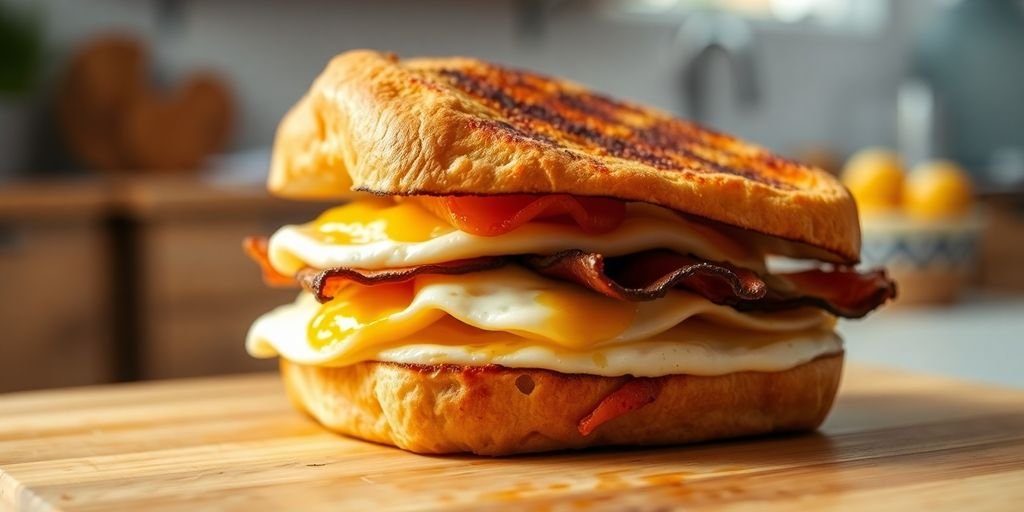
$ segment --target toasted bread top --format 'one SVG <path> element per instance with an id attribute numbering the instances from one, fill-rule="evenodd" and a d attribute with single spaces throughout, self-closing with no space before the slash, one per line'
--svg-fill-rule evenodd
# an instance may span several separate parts
<path id="1" fill-rule="evenodd" d="M 856 207 L 849 193 L 827 172 L 782 158 L 766 150 L 653 109 L 602 96 L 574 83 L 465 58 L 406 59 L 363 50 L 345 53 L 334 58 L 309 91 L 281 122 L 275 143 L 269 186 L 273 193 L 296 198 L 342 198 L 356 191 L 390 195 L 455 194 L 562 193 L 642 201 L 795 242 L 807 251 L 785 249 L 790 253 L 845 263 L 858 261 L 860 236 Z"/>

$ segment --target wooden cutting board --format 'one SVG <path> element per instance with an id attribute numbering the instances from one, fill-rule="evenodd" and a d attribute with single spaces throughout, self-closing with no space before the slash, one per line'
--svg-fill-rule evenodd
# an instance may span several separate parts
<path id="1" fill-rule="evenodd" d="M 699 505 L 714 509 L 792 510 L 796 508 L 854 510 L 1020 510 L 1024 509 L 1024 392 L 937 378 L 854 367 L 848 370 L 836 409 L 820 433 L 662 449 L 592 451 L 500 459 L 423 456 L 332 435 L 291 410 L 274 375 L 264 375 L 150 383 L 15 394 L 0 397 L 0 509 L 33 510 L 321 510 L 663 509 Z"/>

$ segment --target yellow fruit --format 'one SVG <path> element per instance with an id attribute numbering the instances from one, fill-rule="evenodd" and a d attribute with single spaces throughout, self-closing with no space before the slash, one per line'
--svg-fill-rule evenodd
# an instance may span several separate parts
<path id="1" fill-rule="evenodd" d="M 954 163 L 946 161 L 931 161 L 914 168 L 907 181 L 904 196 L 904 210 L 908 216 L 922 220 L 935 220 L 961 217 L 970 212 L 973 202 L 973 188 L 969 177 L 961 168 Z"/>
<path id="2" fill-rule="evenodd" d="M 899 207 L 902 200 L 904 180 L 904 171 L 898 155 L 888 150 L 877 148 L 869 148 L 856 153 L 847 163 L 843 170 L 841 178 L 844 185 L 849 189 L 862 213 L 877 213 L 895 210 Z"/>

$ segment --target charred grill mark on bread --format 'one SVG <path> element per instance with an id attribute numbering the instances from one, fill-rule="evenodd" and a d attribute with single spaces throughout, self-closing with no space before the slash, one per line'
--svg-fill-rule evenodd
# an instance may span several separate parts
<path id="1" fill-rule="evenodd" d="M 669 118 L 657 118 L 637 107 L 589 91 L 575 91 L 544 86 L 554 83 L 543 77 L 526 72 L 497 68 L 465 70 L 446 68 L 438 71 L 439 76 L 451 85 L 496 110 L 505 121 L 497 121 L 482 127 L 507 133 L 514 138 L 530 139 L 556 148 L 577 146 L 588 151 L 629 160 L 639 161 L 663 171 L 732 174 L 781 190 L 792 190 L 793 167 L 802 167 L 791 161 L 765 153 L 749 156 L 740 155 L 730 148 L 733 138 L 683 121 Z M 744 161 L 745 167 L 737 166 L 730 161 L 752 158 L 757 162 Z M 755 163 L 760 173 L 746 169 Z"/>

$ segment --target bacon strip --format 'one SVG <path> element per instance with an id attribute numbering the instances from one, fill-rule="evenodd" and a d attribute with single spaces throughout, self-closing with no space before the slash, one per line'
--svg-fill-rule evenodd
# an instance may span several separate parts
<path id="1" fill-rule="evenodd" d="M 736 302 L 760 299 L 767 294 L 767 285 L 755 272 L 725 263 L 714 263 L 666 250 L 645 251 L 615 258 L 607 258 L 600 254 L 571 250 L 551 256 L 527 256 L 522 258 L 523 264 L 541 274 L 577 283 L 613 298 L 634 301 L 646 301 L 664 297 L 670 289 L 679 286 L 695 292 L 718 304 L 732 304 Z"/>
<path id="2" fill-rule="evenodd" d="M 482 257 L 442 263 L 392 269 L 370 270 L 341 267 L 320 271 L 308 268 L 300 270 L 296 275 L 295 279 L 301 286 L 314 295 L 319 302 L 324 303 L 332 300 L 342 288 L 352 282 L 364 285 L 407 281 L 421 274 L 444 274 L 451 275 L 475 272 L 497 268 L 509 263 L 508 258 L 496 257 Z"/>
<path id="3" fill-rule="evenodd" d="M 580 284 L 605 295 L 622 300 L 643 301 L 658 299 L 666 295 L 671 288 L 682 287 L 702 296 L 716 304 L 731 306 L 742 311 L 778 311 L 808 306 L 816 307 L 845 318 L 860 318 L 897 295 L 895 284 L 882 269 L 861 273 L 851 269 L 815 270 L 775 275 L 779 279 L 790 282 L 792 291 L 772 289 L 755 272 L 723 262 L 711 262 L 666 250 L 645 251 L 620 257 L 607 258 L 599 254 L 570 250 L 551 256 L 525 256 L 520 259 L 521 263 L 539 273 Z"/>
<path id="4" fill-rule="evenodd" d="M 764 297 L 757 300 L 733 304 L 736 309 L 743 311 L 776 311 L 808 306 L 820 308 L 840 317 L 849 318 L 861 318 L 885 302 L 895 298 L 897 294 L 896 284 L 887 275 L 883 268 L 861 273 L 847 268 L 838 268 L 829 271 L 821 270 L 812 270 L 778 275 L 793 285 L 793 290 L 788 292 L 772 290 Z"/>
<path id="5" fill-rule="evenodd" d="M 261 270 L 264 283 L 272 287 L 290 287 L 295 286 L 295 279 L 277 272 L 272 266 L 269 261 L 268 250 L 268 239 L 265 237 L 257 237 L 251 236 L 243 239 L 243 250 L 250 258 L 259 264 Z"/>
<path id="6" fill-rule="evenodd" d="M 575 196 L 563 194 L 513 194 L 498 196 L 418 196 L 413 199 L 440 218 L 462 231 L 481 236 L 497 236 L 511 231 L 535 219 L 547 219 L 574 223 L 587 233 L 604 233 L 615 229 L 625 219 L 625 202 L 611 199 Z"/>
<path id="7" fill-rule="evenodd" d="M 726 305 L 742 311 L 778 311 L 810 306 L 847 318 L 860 318 L 897 295 L 895 285 L 881 269 L 860 274 L 852 269 L 814 270 L 772 276 L 791 285 L 789 290 L 772 287 L 753 271 L 722 262 L 711 262 L 665 250 L 645 251 L 624 256 L 608 258 L 600 254 L 571 250 L 548 256 L 484 257 L 395 269 L 371 270 L 343 267 L 324 270 L 302 269 L 292 278 L 279 274 L 270 266 L 266 251 L 266 239 L 248 238 L 245 242 L 245 250 L 263 269 L 264 280 L 272 286 L 294 286 L 296 281 L 322 302 L 330 301 L 341 288 L 351 283 L 367 285 L 405 281 L 423 274 L 463 274 L 492 269 L 515 263 L 551 277 L 576 283 L 613 298 L 631 301 L 646 301 L 664 297 L 672 288 L 685 288 L 717 304 Z"/>
<path id="8" fill-rule="evenodd" d="M 655 401 L 660 393 L 664 381 L 659 378 L 632 378 L 619 388 L 608 395 L 597 405 L 593 411 L 579 421 L 578 430 L 582 436 L 588 436 L 603 424 Z"/>

